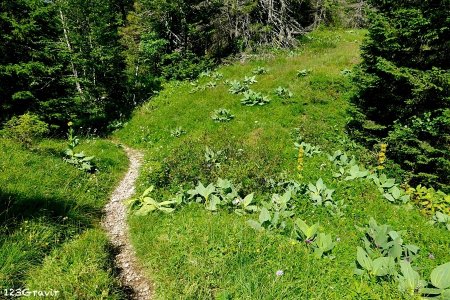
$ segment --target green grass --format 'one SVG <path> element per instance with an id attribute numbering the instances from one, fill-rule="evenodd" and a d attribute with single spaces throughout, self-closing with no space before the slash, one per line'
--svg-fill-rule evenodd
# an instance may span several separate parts
<path id="1" fill-rule="evenodd" d="M 243 195 L 255 191 L 257 201 L 268 199 L 272 193 L 281 191 L 270 186 L 271 178 L 277 181 L 296 178 L 297 151 L 293 146 L 296 127 L 305 141 L 321 147 L 323 153 L 310 158 L 306 157 L 302 181 L 306 183 L 322 178 L 329 187 L 336 189 L 335 197 L 348 205 L 342 218 L 330 216 L 325 208 L 315 207 L 304 197 L 297 197 L 295 214 L 310 223 L 320 222 L 322 229 L 340 240 L 334 252 L 335 260 L 314 259 L 303 244 L 293 243 L 289 236 L 282 236 L 269 233 L 257 233 L 244 223 L 250 217 L 239 217 L 224 211 L 213 214 L 194 204 L 169 215 L 153 214 L 144 217 L 130 216 L 131 236 L 139 257 L 149 277 L 155 283 L 157 299 L 396 299 L 408 297 L 399 293 L 395 282 L 362 280 L 353 274 L 357 246 L 361 245 L 362 234 L 355 229 L 355 225 L 364 226 L 372 216 L 380 223 L 388 223 L 396 230 L 405 230 L 404 241 L 421 247 L 420 255 L 415 263 L 424 278 L 428 278 L 432 268 L 449 260 L 450 236 L 446 230 L 426 224 L 428 220 L 412 207 L 389 204 L 369 181 L 340 181 L 332 177 L 333 169 L 325 154 L 341 149 L 357 156 L 360 163 L 367 166 L 376 164 L 376 154 L 351 143 L 345 133 L 349 92 L 351 85 L 349 78 L 341 74 L 342 70 L 352 68 L 359 60 L 359 45 L 364 35 L 364 31 L 319 31 L 304 39 L 304 45 L 295 51 L 268 52 L 244 63 L 239 62 L 217 69 L 229 80 L 241 80 L 259 66 L 267 67 L 268 74 L 256 76 L 258 82 L 250 87 L 254 90 L 270 96 L 271 103 L 258 107 L 247 107 L 240 104 L 241 96 L 228 93 L 228 87 L 220 82 L 217 87 L 191 93 L 192 86 L 187 82 L 169 83 L 161 93 L 136 111 L 131 121 L 114 135 L 122 142 L 145 151 L 145 161 L 138 185 L 138 193 L 151 185 L 156 186 L 155 197 L 161 200 L 183 188 L 191 188 L 200 180 L 205 184 L 216 181 L 218 177 L 229 179 L 242 186 Z M 213 111 L 220 108 L 229 109 L 236 117 L 228 123 L 216 123 L 210 118 Z M 217 151 L 223 151 L 224 155 L 219 159 L 220 167 L 205 161 L 205 146 Z M 295 93 L 292 99 L 284 100 L 274 96 L 274 90 L 280 85 Z M 171 130 L 181 126 L 186 132 L 178 138 L 171 136 Z M 297 70 L 311 69 L 311 73 L 304 77 L 296 77 Z M 284 269 L 285 275 L 276 278 L 275 271 Z M 208 82 L 211 78 L 202 78 L 200 84 Z M 429 253 L 434 253 L 435 260 L 428 259 Z"/>
<path id="2" fill-rule="evenodd" d="M 118 279 L 113 276 L 113 268 L 108 241 L 104 233 L 98 229 L 89 229 L 78 237 L 52 252 L 44 261 L 42 267 L 32 271 L 29 276 L 26 286 L 31 291 L 37 290 L 44 291 L 54 290 L 59 291 L 59 298 L 66 299 L 123 299 L 123 295 L 117 288 L 119 285 Z M 30 297 L 37 299 L 40 297 Z"/>
<path id="3" fill-rule="evenodd" d="M 78 149 L 95 156 L 99 172 L 93 175 L 89 175 L 64 162 L 62 153 L 65 148 L 65 141 L 45 140 L 27 150 L 11 140 L 0 139 L 0 285 L 2 289 L 24 287 L 29 280 L 35 286 L 40 285 L 50 287 L 48 276 L 55 276 L 58 269 L 52 259 L 66 261 L 70 258 L 71 241 L 86 231 L 92 232 L 89 238 L 79 238 L 87 242 L 74 242 L 86 246 L 86 255 L 98 260 L 97 265 L 108 265 L 107 251 L 104 234 L 98 229 L 103 207 L 114 187 L 127 167 L 127 158 L 122 150 L 110 142 L 101 140 L 83 141 Z M 70 271 L 81 267 L 88 262 L 78 259 L 69 268 L 67 276 L 71 275 Z M 112 271 L 95 267 L 98 276 L 109 276 L 112 281 Z M 85 291 L 95 290 L 95 281 L 86 281 Z M 113 284 L 110 290 L 112 294 L 116 293 L 118 286 Z M 61 275 L 61 280 L 65 277 Z"/>

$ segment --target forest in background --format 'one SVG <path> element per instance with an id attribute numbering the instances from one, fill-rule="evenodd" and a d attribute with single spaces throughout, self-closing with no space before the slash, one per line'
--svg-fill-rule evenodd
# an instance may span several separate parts
<path id="1" fill-rule="evenodd" d="M 2 0 L 0 18 L 0 50 L 3 55 L 0 59 L 0 92 L 2 99 L 0 110 L 1 122 L 29 111 L 38 115 L 50 126 L 51 130 L 65 129 L 69 119 L 79 126 L 95 128 L 104 131 L 107 124 L 114 120 L 125 118 L 136 105 L 148 99 L 160 86 L 164 80 L 193 78 L 203 71 L 214 66 L 224 57 L 262 45 L 293 46 L 299 36 L 322 24 L 359 26 L 362 21 L 361 3 L 356 2 L 351 5 L 342 0 L 274 1 L 246 0 L 191 1 L 179 0 L 98 0 L 94 1 L 80 0 Z"/>

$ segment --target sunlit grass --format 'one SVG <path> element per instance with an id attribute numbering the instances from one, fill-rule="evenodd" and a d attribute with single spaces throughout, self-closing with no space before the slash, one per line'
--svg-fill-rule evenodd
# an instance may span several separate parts
<path id="1" fill-rule="evenodd" d="M 295 127 L 306 142 L 322 147 L 322 154 L 305 159 L 302 181 L 306 183 L 322 178 L 329 188 L 336 189 L 335 199 L 344 200 L 347 205 L 344 217 L 333 217 L 324 208 L 312 206 L 303 196 L 296 199 L 296 215 L 310 223 L 319 222 L 324 231 L 339 239 L 334 260 L 317 260 L 307 253 L 305 246 L 291 241 L 289 237 L 256 232 L 245 224 L 246 218 L 223 212 L 213 214 L 194 204 L 170 215 L 151 214 L 145 217 L 130 217 L 133 243 L 150 279 L 155 282 L 157 299 L 399 299 L 406 296 L 399 294 L 396 282 L 368 281 L 353 276 L 356 247 L 361 245 L 361 233 L 354 227 L 366 225 L 371 216 L 381 223 L 389 223 L 395 230 L 406 230 L 404 240 L 422 248 L 416 263 L 420 268 L 420 273 L 427 277 L 434 266 L 449 260 L 450 237 L 445 230 L 427 224 L 428 219 L 413 208 L 393 205 L 386 201 L 370 182 L 360 180 L 345 182 L 334 179 L 332 166 L 325 154 L 340 149 L 356 156 L 360 163 L 367 166 L 376 163 L 376 155 L 350 142 L 345 133 L 349 93 L 352 83 L 341 71 L 352 68 L 359 60 L 359 45 L 364 35 L 364 31 L 319 31 L 304 39 L 304 45 L 295 51 L 268 52 L 251 60 L 221 67 L 217 71 L 223 73 L 225 80 L 241 80 L 259 66 L 267 68 L 268 74 L 256 76 L 257 82 L 251 88 L 270 97 L 271 103 L 257 108 L 240 105 L 241 96 L 229 94 L 227 86 L 219 82 L 217 87 L 191 93 L 192 85 L 187 82 L 168 84 L 165 90 L 137 111 L 127 126 L 114 135 L 121 141 L 145 151 L 145 163 L 139 180 L 138 193 L 153 184 L 156 188 L 155 195 L 158 200 L 167 197 L 182 188 L 191 188 L 200 180 L 205 184 L 216 181 L 218 177 L 227 178 L 242 186 L 242 194 L 255 192 L 257 201 L 268 199 L 274 190 L 268 186 L 269 180 L 296 179 L 297 151 L 294 146 Z M 204 157 L 205 147 L 225 153 L 219 167 L 208 165 Z M 212 122 L 211 113 L 218 108 L 227 108 L 236 118 L 226 123 Z M 295 96 L 286 100 L 275 96 L 274 91 L 278 86 L 289 88 Z M 170 135 L 170 130 L 181 126 L 187 133 L 177 138 Z M 297 70 L 311 69 L 307 76 L 297 77 Z M 285 275 L 276 278 L 275 271 L 284 269 Z M 207 83 L 212 78 L 202 78 L 198 84 Z M 432 252 L 437 259 L 432 260 L 427 257 Z"/>

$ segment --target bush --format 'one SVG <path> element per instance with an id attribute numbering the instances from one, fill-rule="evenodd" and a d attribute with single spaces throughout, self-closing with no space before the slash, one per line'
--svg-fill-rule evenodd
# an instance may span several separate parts
<path id="1" fill-rule="evenodd" d="M 8 121 L 6 123 L 2 131 L 3 135 L 7 137 L 15 140 L 28 147 L 32 145 L 34 141 L 39 139 L 49 132 L 48 126 L 45 122 L 41 121 L 38 116 L 30 113 L 26 113 L 18 117 L 13 117 Z"/>
<path id="2" fill-rule="evenodd" d="M 182 53 L 177 51 L 164 55 L 161 62 L 162 66 L 161 68 L 161 72 L 164 78 L 169 79 L 181 80 L 190 79 L 196 78 L 202 71 L 209 69 L 213 67 L 213 62 L 207 58 L 201 58 L 190 52 Z"/>
<path id="3" fill-rule="evenodd" d="M 448 41 L 450 21 L 443 8 L 448 6 L 444 0 L 437 1 L 433 4 L 421 1 L 410 1 L 406 2 L 371 0 L 375 10 L 369 17 L 370 24 L 368 36 L 362 47 L 362 61 L 355 73 L 354 80 L 357 86 L 357 92 L 352 100 L 355 105 L 353 112 L 353 119 L 348 125 L 355 138 L 370 146 L 382 140 L 389 144 L 389 155 L 409 173 L 409 178 L 414 186 L 420 183 L 442 189 L 448 192 L 450 188 L 450 72 L 450 62 L 447 58 L 450 48 Z"/>

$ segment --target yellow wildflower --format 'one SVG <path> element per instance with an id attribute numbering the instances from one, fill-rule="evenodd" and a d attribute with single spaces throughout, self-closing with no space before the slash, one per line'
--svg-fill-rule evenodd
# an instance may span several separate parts
<path id="1" fill-rule="evenodd" d="M 299 174 L 300 177 L 302 175 L 300 174 L 302 171 L 304 166 L 303 165 L 304 150 L 303 147 L 300 146 L 299 148 L 297 164 L 297 170 Z"/>
<path id="2" fill-rule="evenodd" d="M 378 154 L 378 167 L 376 167 L 380 170 L 384 169 L 383 163 L 384 164 L 386 160 L 386 158 L 387 144 L 383 143 L 382 143 L 380 147 L 380 152 Z"/>

